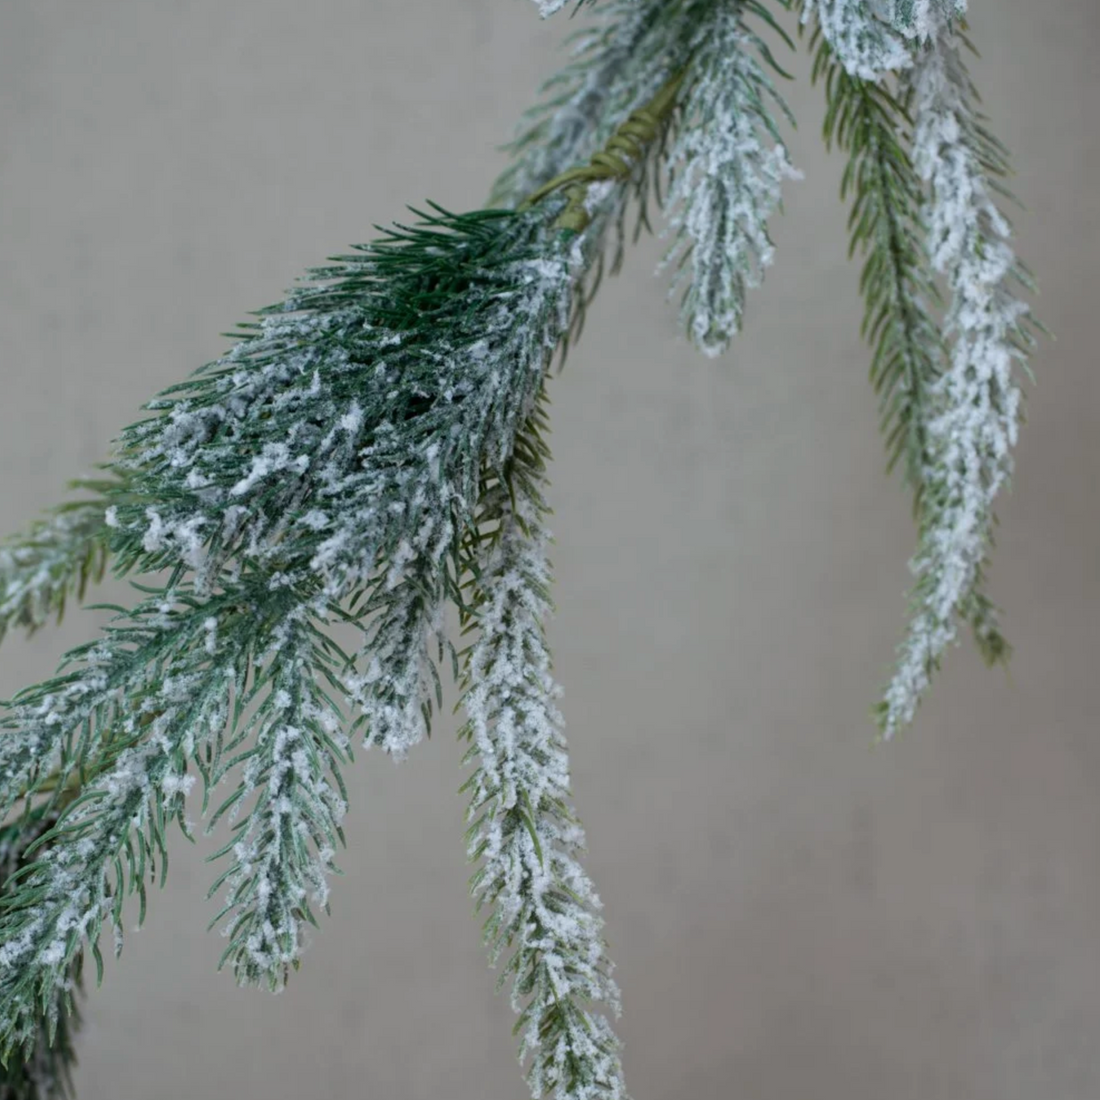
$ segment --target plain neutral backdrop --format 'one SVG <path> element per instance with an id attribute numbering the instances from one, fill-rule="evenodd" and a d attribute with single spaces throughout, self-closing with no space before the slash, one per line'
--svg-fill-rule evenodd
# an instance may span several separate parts
<path id="1" fill-rule="evenodd" d="M 913 530 L 906 493 L 886 474 L 859 326 L 858 267 L 847 261 L 837 159 L 818 140 L 822 108 L 800 56 L 787 94 L 801 124 L 790 146 L 807 179 L 788 186 L 787 213 L 773 224 L 779 255 L 731 352 L 714 362 L 690 351 L 654 270 L 662 242 L 646 238 L 598 296 L 579 347 L 552 388 L 557 614 L 550 627 L 573 754 L 574 783 L 624 999 L 625 1068 L 635 1100 L 1093 1100 L 1100 1095 L 1100 553 L 1100 388 L 1096 366 L 1100 272 L 1100 9 L 1094 0 L 971 0 L 976 76 L 996 131 L 1015 153 L 1019 249 L 1042 281 L 1036 312 L 1058 337 L 1037 352 L 1013 493 L 1004 500 L 991 586 L 1016 649 L 1010 672 L 985 670 L 968 641 L 952 653 L 913 729 L 876 749 L 869 714 L 901 636 Z M 565 15 L 545 23 L 521 0 L 5 0 L 0 6 L 0 528 L 17 530 L 98 460 L 144 400 L 229 347 L 219 334 L 281 295 L 299 273 L 430 198 L 455 210 L 479 206 L 506 158 L 498 151 L 540 81 L 558 65 Z M 506 994 L 495 996 L 466 889 L 458 749 L 451 720 L 401 766 L 367 753 L 349 774 L 353 802 L 333 909 L 284 995 L 239 989 L 215 967 L 222 941 L 207 931 L 210 841 L 175 844 L 169 883 L 87 1004 L 78 1081 L 81 1100 L 400 1100 L 522 1097 Z M 60 652 L 94 632 L 96 613 L 72 613 L 62 626 L 0 648 L 0 696 L 50 673 Z"/>

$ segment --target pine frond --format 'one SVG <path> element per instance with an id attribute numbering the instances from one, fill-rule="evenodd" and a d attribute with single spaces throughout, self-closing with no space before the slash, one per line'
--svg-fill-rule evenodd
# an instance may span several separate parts
<path id="1" fill-rule="evenodd" d="M 352 663 L 364 669 L 348 678 L 350 696 L 360 713 L 354 728 L 364 727 L 367 731 L 366 747 L 378 746 L 396 759 L 404 758 L 412 747 L 430 733 L 434 696 L 437 706 L 442 706 L 442 689 L 437 662 L 430 653 L 432 639 L 438 644 L 438 661 L 449 643 L 444 636 L 444 605 L 442 574 L 429 573 L 415 562 L 404 568 L 404 554 L 409 552 L 408 544 L 402 544 L 385 574 L 378 577 L 353 622 L 363 632 L 363 641 L 352 657 Z M 432 560 L 443 560 L 443 547 Z"/>
<path id="2" fill-rule="evenodd" d="M 83 601 L 88 585 L 102 581 L 108 559 L 107 530 L 105 523 L 106 501 L 102 494 L 109 484 L 105 482 L 81 481 L 70 487 L 90 490 L 96 494 L 92 499 L 72 501 L 54 508 L 25 532 L 9 537 L 0 544 L 0 642 L 10 628 L 22 628 L 31 634 L 55 616 L 59 622 L 69 601 Z"/>
<path id="3" fill-rule="evenodd" d="M 1006 150 L 989 132 L 959 50 L 965 40 L 956 24 L 942 18 L 934 39 L 918 53 L 913 71 L 907 75 L 915 119 L 914 164 L 932 191 L 926 218 L 929 228 L 928 246 L 934 268 L 944 275 L 951 295 L 945 329 L 952 341 L 948 368 L 934 386 L 935 413 L 928 425 L 929 451 L 919 545 L 911 566 L 918 579 L 911 596 L 912 619 L 908 637 L 900 649 L 898 668 L 876 712 L 881 730 L 887 738 L 910 721 L 947 646 L 956 640 L 958 615 L 970 619 L 986 660 L 1007 656 L 1008 647 L 997 626 L 996 609 L 982 593 L 983 577 L 995 527 L 994 498 L 1010 479 L 1023 398 L 1012 367 L 1018 362 L 1026 372 L 1035 337 L 1022 292 L 1033 288 L 1032 279 L 1009 245 L 1011 225 L 996 203 L 1009 170 Z"/>
<path id="4" fill-rule="evenodd" d="M 229 915 L 224 931 L 229 941 L 218 967 L 230 961 L 239 984 L 264 984 L 274 990 L 286 981 L 288 968 L 300 966 L 302 924 L 318 925 L 310 903 L 328 912 L 328 874 L 338 873 L 333 861 L 337 845 L 345 842 L 340 823 L 347 809 L 347 797 L 339 767 L 350 758 L 348 739 L 342 731 L 339 705 L 325 689 L 325 682 L 342 696 L 347 692 L 336 676 L 342 655 L 299 605 L 291 610 L 274 633 L 267 651 L 258 656 L 254 680 L 238 711 L 259 698 L 254 715 L 222 750 L 223 762 L 212 777 L 214 784 L 238 764 L 245 765 L 238 786 L 211 818 L 208 833 L 224 813 L 233 818 L 252 795 L 256 799 L 234 826 L 234 838 L 210 859 L 232 854 L 233 862 L 209 891 L 212 897 L 223 884 L 228 887 L 225 904 L 210 926 Z"/>
<path id="5" fill-rule="evenodd" d="M 678 134 L 668 154 L 670 226 L 677 235 L 657 271 L 679 257 L 670 295 L 691 275 L 681 301 L 681 318 L 695 346 L 708 356 L 719 356 L 740 329 L 747 289 L 761 285 L 764 268 L 772 262 L 774 252 L 766 220 L 781 207 L 781 182 L 801 176 L 791 165 L 768 102 L 769 98 L 793 124 L 793 117 L 754 52 L 778 69 L 766 44 L 744 24 L 743 14 L 760 5 L 735 3 L 716 9 L 710 19 L 700 23 L 690 46 L 691 59 Z"/>
<path id="6" fill-rule="evenodd" d="M 478 514 L 479 535 L 467 542 L 469 602 L 463 631 L 477 630 L 477 639 L 465 652 L 461 702 L 469 716 L 458 735 L 470 744 L 463 760 L 476 766 L 461 790 L 470 792 L 468 854 L 480 866 L 470 881 L 477 908 L 490 907 L 483 934 L 493 964 L 508 953 L 497 987 L 512 979 L 512 1003 L 521 1035 L 520 1061 L 529 1061 L 527 1079 L 534 1097 L 552 1095 L 561 1100 L 620 1100 L 626 1096 L 617 1039 L 605 1016 L 589 1006 L 601 1002 L 619 1013 L 619 995 L 605 950 L 599 900 L 577 857 L 584 847 L 584 833 L 570 802 L 568 759 L 543 623 L 550 612 L 549 534 L 545 529 L 545 415 L 538 409 L 519 438 L 513 459 L 505 471 L 486 470 Z"/>
<path id="7" fill-rule="evenodd" d="M 122 904 L 133 893 L 141 901 L 139 921 L 144 918 L 146 875 L 152 876 L 159 859 L 162 883 L 167 867 L 166 827 L 174 817 L 187 833 L 183 798 L 194 782 L 190 763 L 202 774 L 217 760 L 233 698 L 243 697 L 254 647 L 261 646 L 280 606 L 263 585 L 242 583 L 199 601 L 187 584 L 156 592 L 104 631 L 103 639 L 68 653 L 58 678 L 22 692 L 7 708 L 0 723 L 4 759 L 0 787 L 5 808 L 21 797 L 60 811 L 57 823 L 39 839 L 34 859 L 6 889 L 0 912 L 0 1049 L 34 1044 L 38 1012 L 64 987 L 73 961 L 89 947 L 101 974 L 103 964 L 96 941 L 105 922 L 114 929 L 116 952 L 122 949 Z"/>
<path id="8" fill-rule="evenodd" d="M 904 478 L 914 494 L 914 515 L 918 516 L 928 458 L 927 426 L 932 415 L 930 392 L 943 371 L 946 352 L 938 321 L 932 314 L 941 301 L 927 253 L 922 215 L 925 188 L 910 159 L 911 126 L 905 107 L 883 82 L 863 81 L 846 73 L 817 27 L 809 44 L 814 51 L 813 80 L 823 80 L 826 98 L 825 141 L 849 154 L 841 185 L 841 200 L 851 197 L 850 254 L 860 251 L 866 256 L 859 282 L 865 305 L 862 332 L 873 348 L 870 378 L 879 399 L 880 427 L 887 441 L 889 471 L 901 461 Z"/>
<path id="9" fill-rule="evenodd" d="M 80 956 L 71 967 L 68 983 L 57 991 L 52 1002 L 39 1014 L 33 1048 L 29 1053 L 19 1049 L 12 1053 L 5 1065 L 0 1065 L 0 1100 L 64 1100 L 73 1096 L 72 1071 L 76 1061 L 74 1039 L 82 1021 L 73 995 L 80 991 Z M 0 884 L 4 884 L 27 865 L 26 850 L 56 823 L 58 814 L 38 808 L 20 819 L 0 827 Z"/>

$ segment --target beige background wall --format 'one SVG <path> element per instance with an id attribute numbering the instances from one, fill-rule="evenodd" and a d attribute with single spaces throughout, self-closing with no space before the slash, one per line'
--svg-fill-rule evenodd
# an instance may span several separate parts
<path id="1" fill-rule="evenodd" d="M 1094 0 L 972 0 L 978 83 L 1018 166 L 1020 249 L 1042 278 L 1039 313 L 1059 338 L 1040 349 L 1013 496 L 1005 500 L 992 586 L 1017 649 L 1010 678 L 986 671 L 968 644 L 954 653 L 914 730 L 876 750 L 868 714 L 901 633 L 912 531 L 905 494 L 886 476 L 858 327 L 857 268 L 845 261 L 839 170 L 817 141 L 821 110 L 800 58 L 790 99 L 802 123 L 792 148 L 808 179 L 789 188 L 788 214 L 774 226 L 780 256 L 732 353 L 713 363 L 686 348 L 653 270 L 661 245 L 647 240 L 600 295 L 579 348 L 553 389 L 558 614 L 551 628 L 573 748 L 575 784 L 625 1000 L 625 1062 L 635 1100 L 1091 1100 L 1100 1094 L 1100 715 L 1098 696 L 1100 397 L 1096 360 L 1100 152 L 1100 9 Z M 298 273 L 429 197 L 458 210 L 479 205 L 504 158 L 494 151 L 555 61 L 565 17 L 544 24 L 519 0 L 34 0 L 0 3 L 0 528 L 16 529 L 96 460 L 142 400 L 228 347 L 218 334 L 280 295 Z M 89 1003 L 80 1079 L 82 1100 L 502 1098 L 522 1096 L 505 996 L 494 997 L 466 890 L 453 723 L 400 767 L 368 754 L 351 774 L 350 846 L 328 920 L 287 993 L 274 999 L 219 976 L 203 853 L 177 843 L 169 885 Z M 0 696 L 50 672 L 60 651 L 89 635 L 95 616 L 75 613 L 62 628 L 0 649 Z"/>

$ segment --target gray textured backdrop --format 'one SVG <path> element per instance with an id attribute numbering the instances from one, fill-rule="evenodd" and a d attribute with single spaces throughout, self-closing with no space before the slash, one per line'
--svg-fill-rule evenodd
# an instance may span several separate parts
<path id="1" fill-rule="evenodd" d="M 1059 337 L 1039 352 L 1013 495 L 1005 500 L 992 586 L 1017 650 L 1010 675 L 986 671 L 968 644 L 954 652 L 916 726 L 891 746 L 874 750 L 868 713 L 901 633 L 912 531 L 905 494 L 885 476 L 837 190 L 841 162 L 819 148 L 820 107 L 799 60 L 793 152 L 808 179 L 791 187 L 768 285 L 752 297 L 747 330 L 724 359 L 707 362 L 686 348 L 653 270 L 661 244 L 646 240 L 600 294 L 581 344 L 552 391 L 558 613 L 551 628 L 573 749 L 575 785 L 624 995 L 625 1066 L 636 1100 L 1091 1100 L 1100 1094 L 1100 717 L 1097 701 L 1098 535 L 1097 229 L 1100 216 L 1100 13 L 1094 0 L 972 0 L 978 83 L 1018 167 L 1020 250 L 1041 276 L 1040 315 Z M 97 460 L 143 399 L 228 347 L 218 334 L 280 295 L 298 273 L 429 197 L 458 210 L 479 205 L 504 158 L 495 150 L 555 60 L 564 17 L 544 24 L 519 0 L 175 0 L 3 0 L 0 24 L 0 527 L 15 530 Z M 299 1097 L 475 1100 L 522 1096 L 505 996 L 494 997 L 466 892 L 457 746 L 447 723 L 402 767 L 368 753 L 353 770 L 346 875 L 300 974 L 280 998 L 238 989 L 214 968 L 222 941 L 203 930 L 216 907 L 203 899 L 213 871 L 181 840 L 169 883 L 89 1004 L 80 1078 L 82 1100 Z M 59 653 L 94 629 L 93 614 L 73 614 L 62 628 L 0 650 L 0 695 L 50 672 Z"/>

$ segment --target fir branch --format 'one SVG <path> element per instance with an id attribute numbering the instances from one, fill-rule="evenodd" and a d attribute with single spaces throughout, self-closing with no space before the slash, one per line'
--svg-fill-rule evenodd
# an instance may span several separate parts
<path id="1" fill-rule="evenodd" d="M 0 1100 L 63 1100 L 73 1095 L 72 1070 L 76 1060 L 74 1039 L 82 1021 L 73 996 L 80 988 L 80 957 L 77 956 L 64 987 L 58 989 L 51 1004 L 39 1015 L 33 1049 L 29 1054 L 18 1050 L 0 1070 Z M 6 884 L 11 877 L 27 865 L 27 849 L 56 824 L 57 812 L 38 808 L 20 819 L 0 827 L 0 883 Z"/>
<path id="2" fill-rule="evenodd" d="M 17 696 L 0 719 L 0 805 L 80 789 L 0 912 L 0 1047 L 34 1044 L 36 1006 L 46 1003 L 86 944 L 101 967 L 97 938 L 105 922 L 113 926 L 120 951 L 123 899 L 137 892 L 144 916 L 146 868 L 167 859 L 165 827 L 173 816 L 187 833 L 183 798 L 199 772 L 208 791 L 234 764 L 246 763 L 244 778 L 211 822 L 258 793 L 229 850 L 228 951 L 239 980 L 278 985 L 298 959 L 301 921 L 313 919 L 308 900 L 323 904 L 343 803 L 337 768 L 347 745 L 335 731 L 336 703 L 317 686 L 322 678 L 360 710 L 368 744 L 380 743 L 397 756 L 408 749 L 431 714 L 422 704 L 427 635 L 438 630 L 441 598 L 461 603 L 462 539 L 472 521 L 483 470 L 508 464 L 550 361 L 570 322 L 573 289 L 600 250 L 609 219 L 640 167 L 601 181 L 586 198 L 587 226 L 560 230 L 555 223 L 569 204 L 547 194 L 525 212 L 488 211 L 458 216 L 442 210 L 363 249 L 366 258 L 336 257 L 339 266 L 311 271 L 313 284 L 262 316 L 230 353 L 147 406 L 152 415 L 125 430 L 115 464 L 126 480 L 125 491 L 110 491 L 106 517 L 118 571 L 172 569 L 168 584 L 116 620 L 101 640 L 69 653 L 58 676 Z M 349 657 L 321 642 L 314 626 L 332 614 L 363 626 L 365 646 Z M 241 728 L 242 710 L 257 702 L 255 719 Z"/>
<path id="3" fill-rule="evenodd" d="M 54 616 L 60 623 L 68 601 L 83 601 L 89 583 L 100 583 L 105 572 L 108 555 L 104 491 L 115 486 L 102 481 L 75 481 L 70 488 L 90 490 L 97 495 L 92 499 L 67 502 L 50 510 L 45 517 L 34 522 L 26 532 L 8 537 L 0 546 L 0 642 L 10 628 L 21 628 L 32 634 Z"/>
<path id="4" fill-rule="evenodd" d="M 740 328 L 747 288 L 761 285 L 764 269 L 772 260 L 774 252 L 766 221 L 781 205 L 782 180 L 801 177 L 791 165 L 766 99 L 770 98 L 793 125 L 793 117 L 762 66 L 749 51 L 757 51 L 767 63 L 778 69 L 766 44 L 744 25 L 744 12 L 753 10 L 775 26 L 768 12 L 757 4 L 737 2 L 717 9 L 712 18 L 700 24 L 692 41 L 688 85 L 679 132 L 668 157 L 671 182 L 668 197 L 670 227 L 678 232 L 658 271 L 679 255 L 671 295 L 689 271 L 691 278 L 681 300 L 681 319 L 695 345 L 707 356 L 721 355 Z"/>
<path id="5" fill-rule="evenodd" d="M 478 512 L 479 534 L 467 542 L 470 597 L 463 632 L 477 629 L 478 638 L 465 652 L 461 702 L 469 716 L 458 735 L 470 743 L 463 762 L 477 765 L 461 790 L 470 792 L 467 839 L 470 858 L 481 863 L 470 884 L 478 907 L 491 906 L 483 934 L 493 965 L 509 950 L 497 989 L 511 977 L 517 1031 L 522 1031 L 519 1060 L 531 1060 L 526 1076 L 534 1097 L 552 1094 L 560 1100 L 617 1100 L 626 1096 L 617 1040 L 606 1018 L 586 1005 L 600 1001 L 619 1013 L 619 995 L 603 943 L 599 900 L 577 857 L 584 847 L 584 833 L 570 804 L 568 761 L 543 623 L 550 610 L 549 534 L 543 526 L 546 445 L 541 437 L 547 426 L 544 411 L 536 408 L 517 444 L 512 462 L 504 472 L 487 470 Z"/>
<path id="6" fill-rule="evenodd" d="M 996 194 L 1007 194 L 1001 180 L 1009 172 L 1006 149 L 988 132 L 958 47 L 965 41 L 958 27 L 942 16 L 934 39 L 919 52 L 908 79 L 915 117 L 914 164 L 932 189 L 927 215 L 932 266 L 945 275 L 951 296 L 945 329 L 952 339 L 949 366 L 934 388 L 935 413 L 928 425 L 930 459 L 925 475 L 925 498 L 918 549 L 911 566 L 918 579 L 911 596 L 912 620 L 893 680 L 876 712 L 885 738 L 910 721 L 947 646 L 956 640 L 956 615 L 970 619 L 983 654 L 990 661 L 1006 656 L 1009 649 L 997 626 L 996 610 L 981 590 L 995 522 L 993 500 L 1010 479 L 1023 397 L 1011 369 L 1017 360 L 1025 370 L 1035 339 L 1019 289 L 1032 289 L 1031 277 L 1008 244 L 1012 227 L 995 202 Z"/>
<path id="7" fill-rule="evenodd" d="M 861 331 L 874 348 L 869 375 L 879 399 L 880 428 L 887 440 L 888 472 L 903 458 L 904 479 L 914 493 L 914 515 L 918 516 L 926 471 L 930 459 L 927 439 L 931 389 L 944 370 L 945 351 L 939 326 L 931 310 L 941 302 L 925 247 L 922 217 L 923 185 L 909 157 L 910 123 L 904 106 L 883 82 L 864 81 L 847 74 L 818 27 L 810 40 L 814 55 L 812 79 L 823 80 L 826 95 L 825 140 L 849 154 L 841 184 L 841 200 L 853 196 L 849 220 L 851 256 L 858 248 L 866 256 L 859 284 L 866 306 Z"/>

